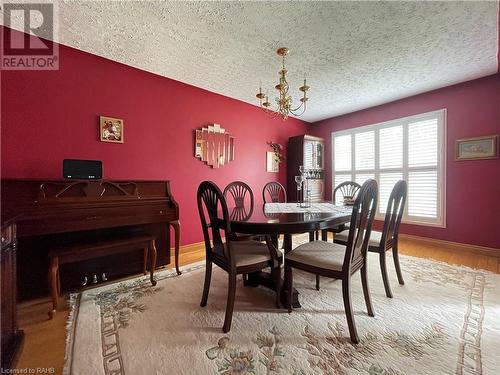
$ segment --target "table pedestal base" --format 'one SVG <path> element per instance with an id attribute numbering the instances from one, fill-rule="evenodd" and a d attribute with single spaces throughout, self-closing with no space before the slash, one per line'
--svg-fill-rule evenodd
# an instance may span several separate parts
<path id="1" fill-rule="evenodd" d="M 270 273 L 265 272 L 257 272 L 248 274 L 247 279 L 244 279 L 244 285 L 250 287 L 256 287 L 260 285 L 268 288 L 272 290 L 276 290 L 275 284 L 271 277 Z M 299 294 L 297 290 L 293 287 L 292 296 L 292 308 L 301 308 L 301 305 L 299 301 Z M 281 290 L 280 300 L 283 308 L 288 308 L 288 296 L 286 288 L 283 287 Z M 286 285 L 286 282 L 282 282 L 282 285 Z"/>

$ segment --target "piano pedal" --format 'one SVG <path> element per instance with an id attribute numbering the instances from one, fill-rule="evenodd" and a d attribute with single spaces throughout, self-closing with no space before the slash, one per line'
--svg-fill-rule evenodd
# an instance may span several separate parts
<path id="1" fill-rule="evenodd" d="M 98 281 L 97 275 L 94 275 L 92 281 L 93 284 L 96 284 Z"/>
<path id="2" fill-rule="evenodd" d="M 81 282 L 81 286 L 86 286 L 88 283 L 88 278 L 85 276 L 82 283 Z"/>
<path id="3" fill-rule="evenodd" d="M 101 281 L 102 280 L 103 281 L 107 281 L 108 280 L 105 273 L 102 273 Z"/>

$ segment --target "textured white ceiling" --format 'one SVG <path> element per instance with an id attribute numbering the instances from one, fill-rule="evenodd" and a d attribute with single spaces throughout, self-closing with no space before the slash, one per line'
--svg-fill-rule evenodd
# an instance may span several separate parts
<path id="1" fill-rule="evenodd" d="M 498 1 L 466 2 L 193 2 L 70 1 L 59 1 L 59 41 L 64 44 L 253 104 L 257 103 L 255 96 L 260 81 L 273 97 L 280 61 L 274 50 L 284 45 L 292 50 L 287 62 L 292 92 L 297 103 L 298 90 L 305 73 L 311 88 L 308 110 L 301 118 L 310 122 L 358 110 L 497 72 L 498 26 Z"/>

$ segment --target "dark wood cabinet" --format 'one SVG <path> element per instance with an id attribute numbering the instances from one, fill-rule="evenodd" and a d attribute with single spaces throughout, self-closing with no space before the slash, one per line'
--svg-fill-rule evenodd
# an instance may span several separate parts
<path id="1" fill-rule="evenodd" d="M 16 234 L 16 227 L 15 220 L 2 222 L 1 229 L 1 254 L 0 258 L 1 268 L 1 332 L 1 367 L 3 371 L 12 367 L 16 358 L 16 355 L 21 345 L 23 337 L 23 332 L 17 328 L 17 307 L 16 266 L 16 251 L 17 247 Z"/>
<path id="2" fill-rule="evenodd" d="M 303 165 L 307 171 L 307 178 L 312 202 L 322 201 L 324 197 L 324 139 L 308 135 L 302 135 L 289 138 L 287 150 L 287 193 L 289 201 L 297 201 L 298 197 L 297 192 L 297 185 L 295 181 L 295 176 L 300 175 L 299 166 Z"/>

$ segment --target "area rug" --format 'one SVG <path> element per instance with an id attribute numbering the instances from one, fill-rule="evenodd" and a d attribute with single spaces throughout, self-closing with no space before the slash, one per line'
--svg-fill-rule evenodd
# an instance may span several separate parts
<path id="1" fill-rule="evenodd" d="M 145 276 L 72 295 L 64 374 L 69 375 L 238 374 L 290 374 L 294 375 L 331 374 L 500 374 L 500 275 L 412 257 L 400 256 L 406 284 L 398 285 L 393 266 L 389 268 L 394 298 L 389 300 L 385 295 L 376 254 L 370 254 L 368 259 L 370 288 L 376 315 L 370 318 L 366 313 L 359 274 L 353 276 L 352 297 L 360 343 L 355 346 L 350 342 L 341 294 L 341 281 L 322 279 L 321 290 L 315 291 L 314 275 L 295 271 L 294 283 L 300 293 L 302 308 L 289 312 L 275 309 L 273 292 L 261 287 L 245 287 L 239 279 L 231 332 L 227 334 L 222 333 L 227 290 L 227 274 L 215 266 L 207 307 L 199 307 L 204 277 L 204 266 L 200 264 L 184 268 L 181 277 L 169 270 L 156 273 L 157 284 L 154 288 Z"/>

